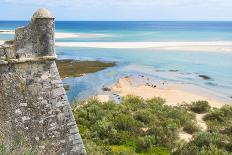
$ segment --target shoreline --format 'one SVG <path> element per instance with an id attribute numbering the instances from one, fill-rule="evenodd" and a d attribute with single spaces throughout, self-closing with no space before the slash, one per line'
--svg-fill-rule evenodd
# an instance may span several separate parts
<path id="1" fill-rule="evenodd" d="M 71 47 L 92 48 L 99 48 L 120 49 L 133 49 L 146 48 L 153 49 L 174 51 L 176 50 L 185 52 L 192 51 L 205 52 L 226 53 L 232 53 L 232 41 L 211 41 L 213 42 L 207 41 L 209 42 L 56 42 L 56 46 L 61 47 Z"/>
<path id="2" fill-rule="evenodd" d="M 201 89 L 189 84 L 167 83 L 163 84 L 155 83 L 155 84 L 147 82 L 138 84 L 138 82 L 133 80 L 131 77 L 124 77 L 119 79 L 117 83 L 113 85 L 110 89 L 110 93 L 117 94 L 119 98 L 120 98 L 127 95 L 133 95 L 141 97 L 145 99 L 150 99 L 154 97 L 160 97 L 165 99 L 167 105 L 177 106 L 183 104 L 183 103 L 187 103 L 187 104 L 195 101 L 204 100 L 208 101 L 210 106 L 217 108 L 219 108 L 227 104 L 232 104 L 232 101 L 228 102 L 223 100 L 216 97 L 212 94 L 206 90 Z M 104 94 L 95 95 L 97 96 L 93 97 L 104 102 L 108 101 L 112 99 L 111 95 L 102 93 Z M 145 78 L 146 77 L 139 77 L 138 81 L 144 78 Z"/>
<path id="3" fill-rule="evenodd" d="M 88 48 L 92 48 L 125 49 L 149 49 L 173 51 L 190 52 L 190 51 L 195 52 L 202 52 L 223 53 L 232 53 L 232 41 L 199 41 L 201 42 L 195 41 L 173 41 L 151 42 L 60 42 L 58 41 L 54 44 L 58 47 L 67 47 Z M 56 32 L 55 34 L 55 38 L 58 39 L 65 39 L 86 38 L 95 38 L 110 37 L 110 35 L 104 34 L 78 33 L 74 33 Z M 3 34 L 10 34 L 14 35 L 14 31 L 12 30 L 0 30 L 0 35 Z M 0 45 L 3 44 L 5 40 L 0 40 Z"/>
<path id="4" fill-rule="evenodd" d="M 64 32 L 55 32 L 55 38 L 58 39 L 65 39 L 80 38 L 92 38 L 99 37 L 97 38 L 101 37 L 99 38 L 105 37 L 109 37 L 110 35 L 103 34 L 99 34 L 83 33 L 72 33 L 66 32 L 68 33 Z M 0 35 L 3 34 L 15 35 L 15 31 L 13 30 L 0 30 Z"/>

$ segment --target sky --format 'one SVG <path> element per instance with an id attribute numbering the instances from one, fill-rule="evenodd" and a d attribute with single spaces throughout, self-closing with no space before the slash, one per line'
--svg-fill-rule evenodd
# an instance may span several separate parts
<path id="1" fill-rule="evenodd" d="M 53 14 L 56 18 L 56 20 L 94 21 L 136 21 L 167 21 L 190 20 L 210 21 L 227 20 L 232 21 L 232 0 L 0 0 L 0 20 L 30 20 L 33 13 L 39 8 L 45 7 L 49 9 Z"/>

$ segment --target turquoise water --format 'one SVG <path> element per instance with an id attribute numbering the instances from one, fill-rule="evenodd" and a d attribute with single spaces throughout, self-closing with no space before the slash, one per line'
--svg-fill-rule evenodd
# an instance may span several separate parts
<path id="1" fill-rule="evenodd" d="M 70 84 L 71 88 L 68 94 L 70 101 L 76 99 L 81 100 L 101 92 L 101 88 L 104 86 L 109 86 L 116 82 L 119 77 L 130 75 L 145 75 L 151 78 L 167 81 L 171 81 L 183 83 L 188 83 L 208 89 L 217 93 L 221 97 L 227 99 L 232 95 L 232 54 L 228 53 L 212 53 L 205 51 L 188 52 L 182 51 L 166 51 L 151 49 L 112 49 L 90 48 L 81 48 L 57 47 L 56 51 L 59 59 L 97 60 L 108 61 L 113 61 L 117 62 L 117 66 L 95 73 L 78 78 L 70 78 L 64 79 L 64 83 Z M 56 32 L 63 32 L 93 34 L 89 37 L 82 38 L 62 39 L 57 39 L 56 42 L 129 42 L 166 41 L 232 41 L 232 22 L 56 22 Z M 9 22 L 0 21 L 0 29 L 14 29 L 15 27 L 24 25 L 28 22 L 13 21 Z M 204 80 L 198 77 L 201 73 L 213 78 L 209 80 Z M 12 38 L 14 36 L 0 34 L 0 40 Z M 94 36 L 94 34 L 103 34 L 106 35 L 104 37 Z M 177 72 L 170 71 L 172 70 L 177 70 Z"/>

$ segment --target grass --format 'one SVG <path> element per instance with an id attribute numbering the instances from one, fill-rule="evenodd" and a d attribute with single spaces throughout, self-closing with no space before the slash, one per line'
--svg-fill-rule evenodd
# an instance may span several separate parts
<path id="1" fill-rule="evenodd" d="M 67 59 L 69 60 L 57 60 L 56 62 L 61 78 L 72 77 L 79 77 L 83 75 L 84 74 L 88 73 L 92 73 L 105 69 L 109 67 L 112 67 L 116 65 L 116 63 L 114 62 L 110 62 L 92 61 L 82 61 Z"/>

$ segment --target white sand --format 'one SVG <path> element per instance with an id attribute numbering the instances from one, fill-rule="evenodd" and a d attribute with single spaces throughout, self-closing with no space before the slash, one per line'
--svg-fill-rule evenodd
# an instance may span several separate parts
<path id="1" fill-rule="evenodd" d="M 212 52 L 217 52 L 232 53 L 232 42 L 230 41 L 209 41 L 207 42 L 56 42 L 56 46 L 71 47 L 81 47 L 96 48 L 127 49 L 149 48 L 154 49 L 165 50 L 176 51 L 174 50 L 183 51 L 198 51 L 203 52 L 201 51 Z M 109 35 L 103 34 L 78 33 L 67 33 L 57 32 L 55 33 L 55 37 L 56 39 L 67 38 L 84 38 L 109 37 Z M 0 30 L 0 35 L 3 34 L 14 34 L 14 30 Z"/>
<path id="2" fill-rule="evenodd" d="M 80 36 L 80 35 L 72 33 L 65 33 L 57 32 L 55 33 L 55 37 L 56 39 L 65 38 L 79 38 Z"/>
<path id="3" fill-rule="evenodd" d="M 165 50 L 172 51 L 181 51 L 186 52 L 190 51 L 201 52 L 205 52 L 226 53 L 232 53 L 232 42 L 55 42 L 56 46 L 61 47 L 74 47 L 99 48 L 120 49 L 132 49 L 147 48 L 165 51 Z M 62 33 L 55 33 L 56 39 L 67 38 L 85 38 L 83 37 L 89 38 L 83 34 Z M 3 44 L 4 40 L 0 40 L 0 44 Z M 2 34 L 1 31 L 0 34 Z"/>
<path id="4" fill-rule="evenodd" d="M 15 34 L 14 30 L 0 30 L 0 34 L 10 34 L 14 35 Z"/>
<path id="5" fill-rule="evenodd" d="M 145 99 L 150 99 L 154 97 L 161 97 L 165 99 L 168 105 L 179 105 L 183 103 L 183 102 L 190 103 L 194 101 L 203 100 L 204 100 L 208 101 L 211 106 L 219 108 L 226 104 L 230 104 L 224 100 L 220 100 L 212 96 L 206 95 L 206 92 L 204 92 L 194 93 L 190 91 L 186 91 L 189 89 L 190 90 L 194 86 L 187 84 L 170 84 L 162 86 L 158 86 L 155 88 L 145 85 L 134 86 L 131 82 L 130 78 L 121 78 L 111 89 L 112 89 L 112 91 L 120 95 L 121 96 L 132 95 L 139 96 Z M 99 96 L 98 99 L 101 100 L 101 96 Z M 103 98 L 104 102 L 106 97 Z M 203 90 L 198 90 L 201 91 Z M 204 129 L 203 125 L 202 126 Z"/>
<path id="6" fill-rule="evenodd" d="M 203 119 L 203 117 L 207 114 L 196 114 L 196 117 L 197 125 L 204 131 L 208 130 L 207 129 L 207 127 L 206 123 Z"/>
<path id="7" fill-rule="evenodd" d="M 79 38 L 80 36 L 80 35 L 72 33 L 63 33 L 57 32 L 59 33 L 55 33 L 55 38 L 59 39 L 62 38 Z M 14 35 L 15 33 L 15 31 L 13 30 L 0 30 L 0 34 L 9 34 Z"/>
<path id="8" fill-rule="evenodd" d="M 106 102 L 110 100 L 110 96 L 108 95 L 96 95 L 98 96 L 94 96 L 93 99 L 96 99 L 102 102 Z"/>
<path id="9" fill-rule="evenodd" d="M 192 135 L 187 133 L 183 131 L 181 131 L 180 133 L 179 131 L 179 136 L 181 140 L 183 140 L 187 142 L 191 141 L 191 140 L 193 136 Z"/>
<path id="10" fill-rule="evenodd" d="M 103 34 L 98 34 L 82 33 L 69 33 L 57 32 L 55 33 L 55 37 L 56 39 L 67 38 L 92 38 L 99 37 L 97 38 L 102 37 L 109 37 L 109 35 Z M 15 31 L 13 30 L 0 30 L 0 34 L 9 34 L 14 35 L 15 33 Z"/>
<path id="11" fill-rule="evenodd" d="M 0 45 L 1 45 L 5 42 L 3 40 L 0 40 Z"/>
<path id="12" fill-rule="evenodd" d="M 56 46 L 75 47 L 80 47 L 99 48 L 110 48 L 123 49 L 148 48 L 166 50 L 172 50 L 191 51 L 198 51 L 217 52 L 225 52 L 232 53 L 232 42 L 220 41 L 216 41 L 212 42 L 56 42 Z"/>

